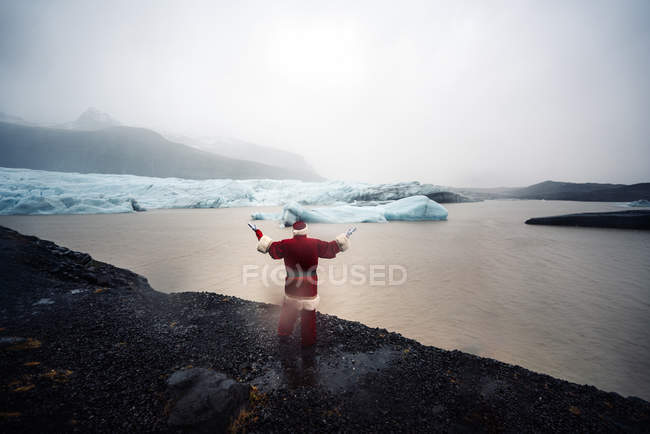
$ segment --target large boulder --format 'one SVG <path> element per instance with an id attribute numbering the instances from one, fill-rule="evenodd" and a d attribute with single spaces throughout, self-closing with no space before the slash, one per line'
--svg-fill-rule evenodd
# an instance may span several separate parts
<path id="1" fill-rule="evenodd" d="M 172 374 L 167 381 L 173 405 L 167 422 L 172 426 L 182 428 L 189 432 L 224 432 L 232 421 L 247 404 L 249 393 L 249 386 L 237 382 L 226 375 L 206 368 L 191 368 L 178 371 Z"/>

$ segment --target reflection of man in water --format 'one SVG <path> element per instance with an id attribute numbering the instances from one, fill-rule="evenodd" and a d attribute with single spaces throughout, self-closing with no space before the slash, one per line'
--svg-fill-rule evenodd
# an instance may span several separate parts
<path id="1" fill-rule="evenodd" d="M 356 228 L 350 228 L 346 233 L 338 235 L 334 241 L 327 242 L 314 238 L 307 237 L 307 224 L 299 220 L 293 226 L 293 237 L 279 241 L 273 242 L 268 236 L 264 236 L 256 226 L 251 225 L 259 240 L 257 250 L 262 253 L 269 253 L 273 259 L 284 259 L 287 275 L 285 282 L 285 296 L 278 328 L 278 336 L 291 336 L 298 314 L 301 318 L 301 339 L 303 348 L 313 345 L 316 340 L 316 311 L 319 301 L 317 290 L 317 278 L 316 270 L 318 263 L 318 258 L 334 258 L 337 253 L 347 250 L 351 246 L 349 238 Z"/>

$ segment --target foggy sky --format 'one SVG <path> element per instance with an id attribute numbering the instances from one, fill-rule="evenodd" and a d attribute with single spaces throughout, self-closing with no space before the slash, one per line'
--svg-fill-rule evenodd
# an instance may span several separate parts
<path id="1" fill-rule="evenodd" d="M 380 182 L 416 180 L 454 186 L 519 186 L 546 180 L 636 183 L 650 181 L 650 1 L 511 1 L 443 2 L 313 1 L 278 2 L 8 1 L 0 2 L 0 110 L 33 121 L 53 123 L 71 121 L 89 106 L 99 107 L 123 123 L 194 136 L 230 136 L 303 154 L 321 175 L 334 179 Z"/>

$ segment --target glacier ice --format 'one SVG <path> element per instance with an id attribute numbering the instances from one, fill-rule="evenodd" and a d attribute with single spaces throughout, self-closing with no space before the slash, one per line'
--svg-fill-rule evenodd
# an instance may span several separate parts
<path id="1" fill-rule="evenodd" d="M 404 221 L 442 220 L 446 220 L 448 215 L 447 209 L 443 206 L 423 195 L 416 195 L 400 199 L 395 201 L 381 206 L 384 210 L 385 218 L 389 221 L 399 220 Z"/>
<path id="2" fill-rule="evenodd" d="M 69 173 L 23 169 L 0 168 L 0 215 L 23 214 L 74 214 L 134 212 L 140 210 L 171 208 L 210 208 L 256 206 L 277 206 L 294 203 L 298 206 L 348 204 L 347 213 L 354 216 L 365 215 L 365 219 L 381 221 L 382 217 L 369 207 L 358 207 L 349 205 L 370 201 L 380 203 L 415 195 L 425 195 L 444 190 L 438 186 L 415 182 L 384 184 L 374 184 L 338 181 L 314 182 L 305 182 L 293 180 L 232 180 L 228 179 L 194 180 L 174 178 L 157 178 L 127 175 Z M 385 218 L 399 214 L 399 210 L 393 210 L 389 207 L 383 211 Z M 339 210 L 338 217 L 342 218 L 343 214 Z"/>
<path id="3" fill-rule="evenodd" d="M 367 222 L 384 222 L 397 220 L 406 221 L 441 220 L 446 220 L 448 212 L 443 206 L 423 195 L 417 195 L 401 199 L 385 204 L 370 206 L 359 206 L 343 205 L 308 209 L 296 202 L 285 205 L 281 213 L 254 213 L 250 216 L 255 220 L 278 220 L 286 226 L 291 225 L 297 221 L 304 221 L 310 223 L 344 223 Z"/>
<path id="4" fill-rule="evenodd" d="M 633 201 L 626 204 L 627 206 L 632 207 L 650 207 L 650 200 L 642 199 L 634 201 Z"/>

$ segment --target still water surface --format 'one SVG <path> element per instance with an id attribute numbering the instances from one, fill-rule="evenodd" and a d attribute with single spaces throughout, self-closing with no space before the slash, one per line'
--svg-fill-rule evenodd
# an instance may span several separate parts
<path id="1" fill-rule="evenodd" d="M 497 359 L 582 384 L 587 383 L 609 391 L 650 399 L 650 231 L 534 226 L 522 224 L 527 218 L 573 212 L 621 210 L 614 204 L 549 201 L 488 201 L 469 204 L 450 204 L 448 222 L 359 224 L 351 249 L 332 260 L 321 260 L 320 312 L 396 331 L 429 345 L 460 350 Z M 273 275 L 253 276 L 243 283 L 243 272 L 274 271 L 278 263 L 255 251 L 256 241 L 246 223 L 252 208 L 197 210 L 164 210 L 133 214 L 0 217 L 0 224 L 91 254 L 94 258 L 130 269 L 147 277 L 154 288 L 163 291 L 212 291 L 265 302 L 281 303 L 282 286 L 273 282 Z M 346 225 L 311 224 L 311 235 L 330 240 L 345 229 Z M 267 221 L 258 223 L 265 233 L 275 239 L 289 237 L 289 230 Z M 402 280 L 400 270 L 406 270 L 406 280 L 400 285 L 389 285 L 383 274 L 393 264 L 395 284 Z M 340 284 L 347 270 L 349 278 L 353 264 L 357 266 L 355 278 Z M 278 208 L 254 209 L 274 212 Z"/>

